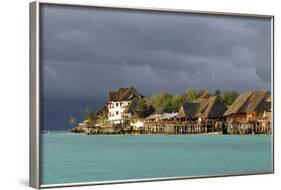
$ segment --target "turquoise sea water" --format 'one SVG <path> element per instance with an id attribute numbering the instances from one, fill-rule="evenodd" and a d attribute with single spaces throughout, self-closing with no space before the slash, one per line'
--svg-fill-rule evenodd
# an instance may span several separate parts
<path id="1" fill-rule="evenodd" d="M 271 135 L 175 135 L 117 135 L 113 136 L 109 135 L 94 135 L 76 134 L 64 132 L 58 133 L 42 134 L 41 171 L 41 176 L 42 184 L 53 184 L 102 181 L 113 180 L 136 179 L 165 177 L 188 176 L 212 175 L 246 173 L 267 172 L 272 172 L 272 164 Z"/>

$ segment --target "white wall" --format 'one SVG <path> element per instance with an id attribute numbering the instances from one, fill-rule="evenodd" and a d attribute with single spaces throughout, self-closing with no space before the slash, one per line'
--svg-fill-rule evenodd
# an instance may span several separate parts
<path id="1" fill-rule="evenodd" d="M 114 114 L 112 115 L 108 114 L 109 121 L 110 120 L 119 120 L 123 118 L 122 115 L 124 111 L 128 106 L 130 102 L 131 101 L 114 101 L 116 102 L 111 101 L 108 105 L 109 113 Z M 114 106 L 110 106 L 111 103 Z M 118 106 L 115 105 L 119 104 L 118 105 Z M 115 113 L 119 112 L 118 113 L 118 114 Z"/>
<path id="2" fill-rule="evenodd" d="M 0 145 L 1 154 L 0 161 L 0 189 L 7 190 L 11 189 L 15 190 L 30 189 L 27 187 L 28 181 L 28 78 L 28 6 L 28 1 L 20 0 L 8 0 L 1 1 L 0 12 L 1 29 L 0 34 L 1 59 L 0 80 L 1 91 L 0 95 L 1 107 L 1 122 Z M 275 97 L 279 97 L 275 100 L 275 130 L 276 164 L 276 175 L 266 175 L 202 179 L 131 184 L 109 185 L 104 186 L 72 188 L 64 188 L 67 189 L 85 189 L 106 190 L 113 189 L 132 190 L 155 189 L 168 190 L 172 189 L 183 190 L 189 189 L 228 190 L 248 189 L 255 190 L 280 189 L 281 181 L 280 165 L 281 151 L 281 124 L 280 120 L 281 116 L 281 104 L 280 100 L 281 94 L 280 88 L 278 87 L 281 82 L 281 75 L 278 74 L 275 81 L 276 87 L 276 92 Z M 280 23 L 281 17 L 280 1 L 274 0 L 197 0 L 190 1 L 186 0 L 173 0 L 169 1 L 159 0 L 80 0 L 68 0 L 68 2 L 81 2 L 122 5 L 174 8 L 194 10 L 200 10 L 247 13 L 268 14 L 274 14 L 276 17 L 276 65 L 275 63 L 276 73 L 281 73 L 280 64 L 280 42 L 281 27 Z"/>

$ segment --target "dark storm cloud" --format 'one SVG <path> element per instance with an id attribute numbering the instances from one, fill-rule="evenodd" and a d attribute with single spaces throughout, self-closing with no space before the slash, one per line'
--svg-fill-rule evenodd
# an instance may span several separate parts
<path id="1" fill-rule="evenodd" d="M 168 91 L 172 93 L 182 92 L 189 87 L 212 90 L 217 89 L 232 89 L 240 91 L 254 90 L 262 88 L 270 90 L 271 69 L 270 64 L 270 23 L 269 19 L 183 14 L 170 14 L 146 12 L 137 12 L 84 8 L 79 8 L 48 6 L 44 5 L 43 12 L 43 31 L 42 35 L 43 43 L 42 59 L 44 67 L 44 83 L 46 95 L 50 97 L 79 98 L 103 98 L 107 91 L 122 86 L 134 85 L 146 96 L 159 91 Z"/>

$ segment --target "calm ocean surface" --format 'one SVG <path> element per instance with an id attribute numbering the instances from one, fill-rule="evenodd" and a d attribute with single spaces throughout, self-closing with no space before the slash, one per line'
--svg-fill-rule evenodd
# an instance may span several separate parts
<path id="1" fill-rule="evenodd" d="M 271 135 L 224 135 L 158 135 L 154 136 L 150 135 L 118 135 L 114 136 L 106 135 L 94 135 L 76 134 L 65 132 L 58 133 L 42 134 L 42 174 L 41 176 L 42 184 L 57 184 L 66 183 L 89 182 L 112 180 L 152 178 L 164 177 L 212 175 L 262 172 L 272 172 L 272 166 Z"/>

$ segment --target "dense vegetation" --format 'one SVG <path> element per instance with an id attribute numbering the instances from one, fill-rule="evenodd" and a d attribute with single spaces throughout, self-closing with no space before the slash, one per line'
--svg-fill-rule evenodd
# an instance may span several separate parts
<path id="1" fill-rule="evenodd" d="M 144 118 L 148 116 L 156 110 L 150 105 L 148 105 L 144 99 L 139 99 L 138 101 L 135 109 L 134 112 L 138 116 L 142 118 Z"/>
<path id="2" fill-rule="evenodd" d="M 225 90 L 222 96 L 222 99 L 225 105 L 228 107 L 232 104 L 239 95 L 239 93 L 235 91 L 233 91 Z"/>
<path id="3" fill-rule="evenodd" d="M 178 94 L 174 95 L 164 92 L 160 92 L 159 94 L 150 96 L 146 99 L 146 103 L 153 106 L 156 110 L 161 109 L 163 109 L 168 112 L 177 112 L 179 109 L 182 103 L 189 102 L 191 102 L 201 96 L 205 91 L 203 90 L 196 90 L 189 88 L 191 89 L 187 89 L 183 94 Z"/>
<path id="4" fill-rule="evenodd" d="M 159 94 L 153 95 L 145 99 L 138 104 L 136 112 L 141 116 L 145 116 L 147 114 L 143 114 L 148 105 L 150 105 L 157 110 L 160 109 L 164 109 L 166 113 L 167 112 L 178 112 L 179 109 L 182 104 L 186 102 L 191 102 L 196 99 L 200 97 L 206 91 L 204 90 L 197 90 L 190 88 L 185 91 L 185 92 L 181 94 L 177 94 L 173 95 L 166 92 L 160 92 Z M 222 93 L 218 90 L 217 89 L 213 95 L 219 96 L 221 100 L 226 106 L 227 107 L 231 105 L 238 96 L 239 92 L 226 90 Z"/>

